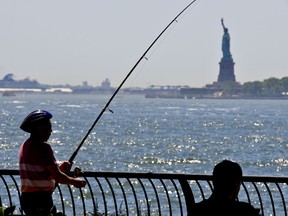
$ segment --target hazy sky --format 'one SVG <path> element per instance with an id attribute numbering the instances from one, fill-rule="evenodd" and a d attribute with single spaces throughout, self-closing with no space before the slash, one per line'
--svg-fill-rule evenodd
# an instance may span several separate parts
<path id="1" fill-rule="evenodd" d="M 118 86 L 143 53 L 168 23 L 191 1 L 183 0 L 51 0 L 47 1 L 31 0 L 20 1 L 14 0 L 0 0 L 0 80 L 6 73 L 13 73 L 16 79 L 23 79 L 27 77 L 38 80 L 41 84 L 64 84 L 81 85 L 83 81 L 88 81 L 89 85 L 98 86 L 106 78 L 110 79 L 112 86 Z M 192 87 L 202 87 L 217 80 L 219 69 L 219 62 L 222 56 L 221 43 L 223 32 L 221 21 L 222 16 L 231 36 L 231 50 L 235 65 L 236 80 L 241 83 L 249 81 L 262 80 L 272 77 L 281 78 L 288 75 L 288 0 L 196 0 L 195 4 L 178 19 L 147 55 L 148 60 L 142 61 L 127 81 L 124 87 L 137 86 L 146 87 L 150 85 L 188 85 Z"/>

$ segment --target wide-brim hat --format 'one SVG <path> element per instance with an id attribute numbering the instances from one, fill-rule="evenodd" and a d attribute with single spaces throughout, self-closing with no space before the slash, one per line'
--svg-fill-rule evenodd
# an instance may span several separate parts
<path id="1" fill-rule="evenodd" d="M 52 118 L 53 117 L 51 113 L 47 111 L 38 109 L 30 113 L 23 121 L 20 126 L 21 129 L 26 132 L 31 133 L 32 129 L 34 128 L 34 126 L 46 120 L 48 120 Z"/>

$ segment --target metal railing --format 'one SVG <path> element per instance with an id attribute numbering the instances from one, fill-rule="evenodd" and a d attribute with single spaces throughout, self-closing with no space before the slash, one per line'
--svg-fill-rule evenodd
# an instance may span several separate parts
<path id="1" fill-rule="evenodd" d="M 77 189 L 68 185 L 59 184 L 55 190 L 53 196 L 54 203 L 59 211 L 63 212 L 66 216 L 99 215 L 115 216 L 134 215 L 186 215 L 190 211 L 190 207 L 194 202 L 198 202 L 209 197 L 213 189 L 212 182 L 212 176 L 208 175 L 164 174 L 166 173 L 137 173 L 115 172 L 86 172 L 80 175 L 87 180 L 87 184 L 85 188 Z M 244 176 L 242 186 L 238 198 L 239 200 L 251 203 L 255 207 L 261 210 L 262 215 L 287 216 L 288 186 L 288 177 L 274 177 Z M 20 178 L 18 170 L 0 170 L 0 194 L 3 204 L 7 206 L 16 205 L 16 215 L 25 215 L 21 212 L 19 199 L 20 193 Z"/>

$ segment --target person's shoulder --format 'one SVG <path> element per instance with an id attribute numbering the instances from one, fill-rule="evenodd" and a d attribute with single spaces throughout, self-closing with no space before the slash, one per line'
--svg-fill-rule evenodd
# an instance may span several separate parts
<path id="1" fill-rule="evenodd" d="M 239 201 L 230 202 L 229 205 L 223 208 L 218 205 L 211 200 L 208 199 L 191 205 L 191 214 L 194 216 L 201 216 L 220 215 L 224 216 L 228 215 L 241 216 L 245 215 L 246 216 L 258 216 L 260 211 L 259 209 L 255 209 L 253 206 L 248 203 L 244 202 L 237 202 Z"/>
<path id="2" fill-rule="evenodd" d="M 209 205 L 210 203 L 208 199 L 205 199 L 197 203 L 192 204 L 192 207 L 197 208 L 203 208 Z"/>
<path id="3" fill-rule="evenodd" d="M 254 208 L 250 203 L 239 201 L 236 202 L 236 203 L 239 207 L 251 209 L 255 209 Z"/>
<path id="4" fill-rule="evenodd" d="M 259 215 L 260 211 L 260 209 L 257 209 L 255 208 L 250 204 L 246 202 L 242 202 L 238 201 L 240 202 L 236 202 L 237 210 L 239 210 L 241 212 L 245 212 L 245 215 L 249 216 L 252 215 L 250 216 L 255 216 Z"/>
<path id="5" fill-rule="evenodd" d="M 43 142 L 43 147 L 44 145 L 46 149 L 47 148 L 52 149 L 51 145 L 49 143 L 45 142 Z"/>
<path id="6" fill-rule="evenodd" d="M 54 154 L 52 148 L 50 144 L 46 142 L 43 142 L 41 145 L 41 151 L 42 153 L 47 155 L 47 154 L 51 155 L 49 154 Z"/>
<path id="7" fill-rule="evenodd" d="M 191 207 L 190 212 L 191 210 L 191 215 L 196 216 L 204 216 L 208 215 L 207 216 L 211 214 L 210 209 L 211 211 L 210 205 L 212 204 L 208 201 L 210 200 L 205 199 L 197 203 L 192 204 Z"/>

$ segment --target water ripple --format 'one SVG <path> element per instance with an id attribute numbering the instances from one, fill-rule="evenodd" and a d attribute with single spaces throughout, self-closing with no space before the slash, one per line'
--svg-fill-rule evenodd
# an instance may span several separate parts
<path id="1" fill-rule="evenodd" d="M 141 96 L 123 96 L 114 100 L 110 105 L 115 114 L 106 111 L 87 139 L 75 158 L 75 165 L 80 166 L 85 170 L 120 171 L 185 173 L 204 174 L 211 173 L 214 165 L 224 158 L 237 161 L 242 165 L 244 174 L 259 175 L 274 175 L 281 176 L 285 175 L 288 164 L 286 157 L 288 149 L 288 134 L 286 128 L 288 118 L 286 101 L 218 100 L 192 100 L 170 99 L 164 100 L 146 99 Z M 40 108 L 50 110 L 53 114 L 53 133 L 49 141 L 54 149 L 57 160 L 68 160 L 102 109 L 108 98 L 107 96 L 84 95 L 23 95 L 13 99 L 5 97 L 0 98 L 1 107 L 0 112 L 1 123 L 0 138 L 0 162 L 3 168 L 18 168 L 18 153 L 20 145 L 29 136 L 19 129 L 20 124 L 25 116 L 33 110 Z"/>

